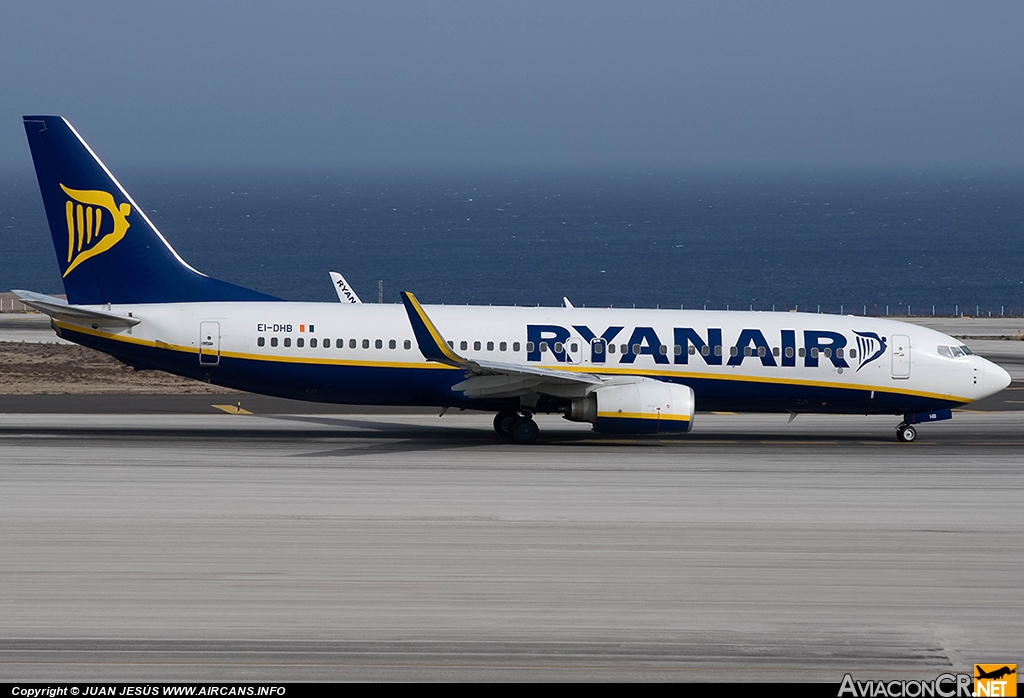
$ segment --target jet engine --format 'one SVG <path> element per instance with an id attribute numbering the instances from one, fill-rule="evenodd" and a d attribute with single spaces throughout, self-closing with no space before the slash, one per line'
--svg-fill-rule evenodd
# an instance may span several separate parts
<path id="1" fill-rule="evenodd" d="M 687 386 L 645 378 L 636 378 L 633 382 L 608 385 L 597 388 L 583 398 L 573 400 L 567 418 L 573 421 L 593 423 L 595 431 L 606 433 L 650 434 L 668 432 L 687 432 L 691 427 L 694 415 L 695 401 L 693 390 Z"/>

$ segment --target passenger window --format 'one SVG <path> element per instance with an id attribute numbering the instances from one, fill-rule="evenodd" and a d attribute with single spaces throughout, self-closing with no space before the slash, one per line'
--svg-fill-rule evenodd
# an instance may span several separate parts
<path id="1" fill-rule="evenodd" d="M 641 345 L 639 344 L 633 344 L 632 347 L 632 353 L 638 355 L 639 355 L 641 347 Z"/>
<path id="2" fill-rule="evenodd" d="M 479 341 L 474 341 L 474 351 L 480 351 L 481 349 L 481 342 Z"/>
<path id="3" fill-rule="evenodd" d="M 411 347 L 411 341 L 407 339 L 406 338 L 403 345 L 406 350 L 410 349 Z"/>
<path id="4" fill-rule="evenodd" d="M 857 350 L 851 348 L 849 351 L 849 357 L 853 359 L 857 358 Z"/>
<path id="5" fill-rule="evenodd" d="M 514 342 L 513 345 L 513 351 L 515 352 L 519 352 L 520 350 L 520 343 L 518 342 Z"/>
<path id="6" fill-rule="evenodd" d="M 723 347 L 720 345 L 716 345 L 714 349 L 714 352 L 715 356 L 720 357 L 723 355 Z"/>
<path id="7" fill-rule="evenodd" d="M 330 348 L 331 346 L 331 341 L 328 337 L 323 340 L 323 347 L 326 348 Z"/>
<path id="8" fill-rule="evenodd" d="M 285 337 L 283 341 L 284 348 L 285 347 L 290 347 L 291 345 L 291 338 L 289 337 Z"/>
<path id="9" fill-rule="evenodd" d="M 507 343 L 505 342 L 500 342 L 499 345 L 499 350 L 503 352 L 507 350 Z"/>
<path id="10" fill-rule="evenodd" d="M 278 338 L 273 336 L 270 340 L 270 346 L 273 347 L 277 347 L 278 345 Z"/>
<path id="11" fill-rule="evenodd" d="M 487 344 L 487 351 L 492 352 L 490 351 L 494 351 L 494 342 L 492 341 L 488 341 Z"/>
<path id="12" fill-rule="evenodd" d="M 460 350 L 467 350 L 468 346 L 468 345 L 467 341 L 461 341 L 460 344 Z"/>
<path id="13" fill-rule="evenodd" d="M 794 354 L 794 350 L 793 347 L 786 347 L 785 350 L 785 354 L 786 358 L 793 358 Z"/>
<path id="14" fill-rule="evenodd" d="M 564 350 L 564 345 L 560 342 L 556 342 L 554 346 L 554 351 L 557 353 L 562 353 Z"/>
<path id="15" fill-rule="evenodd" d="M 937 349 L 939 355 L 946 358 L 953 358 L 951 350 L 948 346 L 938 346 Z"/>
<path id="16" fill-rule="evenodd" d="M 773 347 L 772 352 L 773 356 L 778 357 L 780 356 L 780 351 L 779 347 Z"/>
<path id="17" fill-rule="evenodd" d="M 376 349 L 382 349 L 383 345 L 383 343 L 381 339 L 376 339 L 374 343 L 375 350 Z"/>
<path id="18" fill-rule="evenodd" d="M 579 350 L 579 346 L 576 342 L 572 342 L 570 346 L 570 350 L 574 353 L 578 351 Z"/>
<path id="19" fill-rule="evenodd" d="M 826 347 L 823 351 L 825 357 L 830 359 L 832 355 L 832 351 L 830 347 Z"/>
<path id="20" fill-rule="evenodd" d="M 799 357 L 804 358 L 805 356 L 806 350 L 804 347 L 800 347 L 798 352 L 799 356 Z"/>
<path id="21" fill-rule="evenodd" d="M 304 346 L 304 338 L 299 337 L 296 341 L 296 346 L 300 348 Z"/>
<path id="22" fill-rule="evenodd" d="M 674 355 L 678 356 L 682 354 L 682 346 L 677 344 L 673 346 L 673 351 Z"/>
<path id="23" fill-rule="evenodd" d="M 813 358 L 817 358 L 819 354 L 819 349 L 816 347 L 812 347 L 811 350 L 811 357 Z"/>
<path id="24" fill-rule="evenodd" d="M 835 353 L 836 353 L 837 358 L 844 358 L 844 353 L 845 353 L 843 348 L 838 348 Z"/>
<path id="25" fill-rule="evenodd" d="M 607 353 L 612 354 L 616 353 L 616 345 L 614 344 L 608 344 L 607 347 Z"/>
<path id="26" fill-rule="evenodd" d="M 397 345 L 396 340 L 392 339 L 390 340 L 389 341 L 389 349 L 396 349 Z"/>
<path id="27" fill-rule="evenodd" d="M 709 356 L 710 352 L 710 348 L 708 345 L 704 345 L 701 349 L 702 356 Z M 695 347 L 691 345 L 691 350 L 696 350 Z M 691 351 L 692 355 L 695 351 Z"/>
<path id="28" fill-rule="evenodd" d="M 663 355 L 667 355 L 668 353 L 668 349 L 667 345 L 661 345 L 659 349 L 660 354 Z"/>
<path id="29" fill-rule="evenodd" d="M 257 341 L 257 345 L 261 347 L 265 346 L 265 337 L 260 336 L 262 337 L 258 337 Z"/>
<path id="30" fill-rule="evenodd" d="M 527 353 L 532 353 L 534 350 L 534 343 L 532 342 L 527 342 L 526 345 L 526 349 Z M 516 347 L 518 346 L 518 343 L 516 343 Z M 515 350 L 518 351 L 518 348 Z"/>
<path id="31" fill-rule="evenodd" d="M 748 357 L 752 355 L 752 349 L 750 346 L 746 346 L 745 348 L 744 346 L 744 357 Z"/>
<path id="32" fill-rule="evenodd" d="M 766 348 L 764 347 L 758 347 L 758 351 L 757 352 L 759 357 L 764 357 L 766 354 Z"/>
<path id="33" fill-rule="evenodd" d="M 730 356 L 734 357 L 738 355 L 738 347 L 734 346 L 730 346 Z"/>
<path id="34" fill-rule="evenodd" d="M 547 342 L 540 342 L 539 348 L 540 348 L 541 353 L 544 353 L 548 351 L 548 346 Z"/>
<path id="35" fill-rule="evenodd" d="M 364 349 L 368 349 L 370 345 L 369 340 L 364 338 L 362 341 L 362 348 Z"/>

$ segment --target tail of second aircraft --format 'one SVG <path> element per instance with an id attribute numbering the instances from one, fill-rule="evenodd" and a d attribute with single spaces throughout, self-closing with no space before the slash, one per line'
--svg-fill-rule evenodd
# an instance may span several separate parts
<path id="1" fill-rule="evenodd" d="M 58 116 L 24 116 L 24 123 L 69 304 L 81 305 L 215 301 L 236 301 L 279 300 L 274 297 L 205 276 L 184 262 L 66 119 Z"/>

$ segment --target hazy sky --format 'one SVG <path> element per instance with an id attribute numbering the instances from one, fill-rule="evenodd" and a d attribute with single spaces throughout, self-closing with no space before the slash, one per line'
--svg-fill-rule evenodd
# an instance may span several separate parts
<path id="1" fill-rule="evenodd" d="M 802 2 L 564 1 L 310 2 L 9 2 L 0 15 L 0 166 L 28 167 L 29 157 L 20 118 L 23 113 L 65 114 L 111 166 L 194 165 L 389 167 L 828 167 L 1021 167 L 1024 158 L 1024 2 Z"/>

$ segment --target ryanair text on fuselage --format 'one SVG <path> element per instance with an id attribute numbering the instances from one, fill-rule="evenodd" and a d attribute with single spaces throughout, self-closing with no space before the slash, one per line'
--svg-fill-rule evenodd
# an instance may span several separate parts
<path id="1" fill-rule="evenodd" d="M 568 348 L 574 332 L 592 348 L 591 363 L 634 364 L 640 356 L 650 356 L 655 364 L 688 365 L 693 357 L 709 366 L 741 366 L 745 360 L 758 361 L 765 367 L 797 367 L 818 367 L 821 357 L 838 369 L 851 368 L 847 359 L 858 359 L 858 348 L 847 349 L 849 339 L 837 331 L 805 329 L 798 332 L 793 329 L 781 329 L 770 343 L 762 329 L 744 327 L 730 346 L 723 345 L 723 328 L 708 328 L 703 332 L 691 327 L 674 327 L 669 332 L 673 342 L 668 344 L 653 326 L 639 326 L 627 331 L 625 326 L 608 326 L 599 333 L 585 325 L 573 325 L 569 328 L 552 324 L 527 325 L 527 362 L 543 362 L 548 351 L 557 362 L 572 363 L 573 358 Z M 860 338 L 869 340 L 870 354 L 861 348 L 858 369 L 882 356 L 887 345 L 886 339 L 874 333 L 854 332 Z M 615 352 L 615 342 L 621 342 L 619 351 Z"/>

